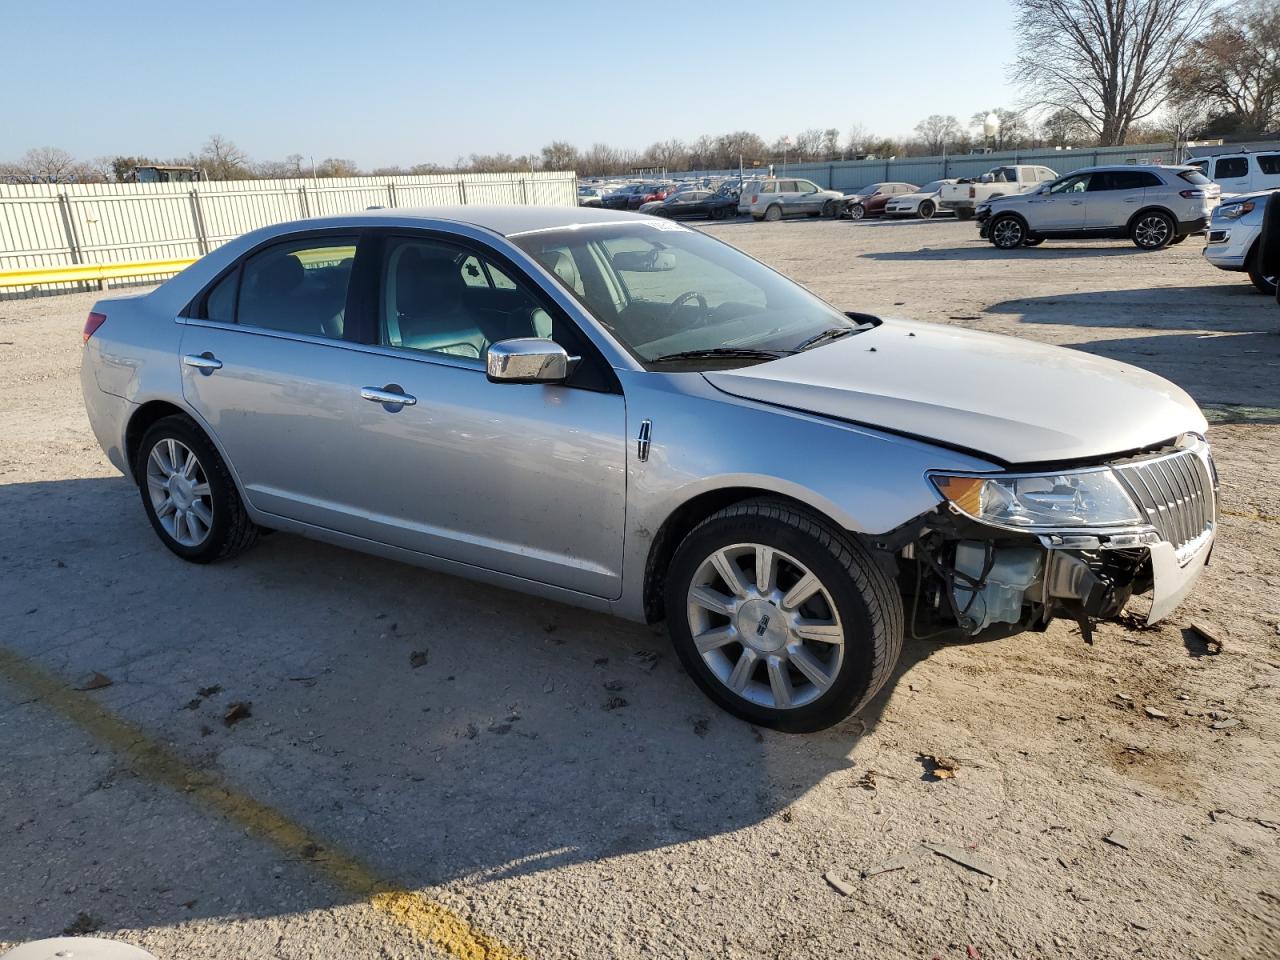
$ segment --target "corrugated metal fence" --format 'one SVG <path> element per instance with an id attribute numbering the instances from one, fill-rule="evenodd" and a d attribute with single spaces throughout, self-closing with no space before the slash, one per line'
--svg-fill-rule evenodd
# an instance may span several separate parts
<path id="1" fill-rule="evenodd" d="M 840 161 L 825 163 L 791 163 L 774 165 L 774 175 L 806 178 L 825 188 L 847 191 L 879 181 L 907 182 L 919 185 L 938 179 L 978 176 L 996 166 L 1011 164 L 1031 164 L 1048 166 L 1061 175 L 1088 166 L 1117 163 L 1174 163 L 1175 151 L 1171 144 L 1061 150 L 1012 151 L 937 157 L 918 157 L 889 160 Z M 691 171 L 686 174 L 671 174 L 676 177 L 710 174 L 714 175 L 737 176 L 737 169 L 720 171 Z M 766 168 L 747 168 L 745 176 L 764 175 Z"/>
<path id="2" fill-rule="evenodd" d="M 360 211 L 372 206 L 405 207 L 474 203 L 572 206 L 576 204 L 576 176 L 570 172 L 541 173 L 441 175 L 142 184 L 0 184 L 0 270 L 197 257 L 246 232 L 273 223 L 321 215 Z M 83 289 L 83 284 L 73 283 L 44 288 Z M 0 292 L 0 296 L 23 295 L 20 291 Z"/>

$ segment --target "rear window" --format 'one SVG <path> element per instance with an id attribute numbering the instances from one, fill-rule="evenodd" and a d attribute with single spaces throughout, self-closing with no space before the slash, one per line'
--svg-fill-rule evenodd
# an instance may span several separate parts
<path id="1" fill-rule="evenodd" d="M 1198 169 L 1179 171 L 1178 176 L 1186 182 L 1197 185 L 1203 185 L 1213 182 Z"/>
<path id="2" fill-rule="evenodd" d="M 1262 173 L 1269 175 L 1276 175 L 1280 174 L 1280 154 L 1259 154 L 1256 158 Z"/>
<path id="3" fill-rule="evenodd" d="M 1215 170 L 1215 179 L 1241 178 L 1248 176 L 1248 159 L 1244 157 L 1232 157 L 1217 160 Z"/>

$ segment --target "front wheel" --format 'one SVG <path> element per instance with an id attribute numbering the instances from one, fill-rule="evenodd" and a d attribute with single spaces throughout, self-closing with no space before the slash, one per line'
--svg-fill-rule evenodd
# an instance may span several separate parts
<path id="1" fill-rule="evenodd" d="M 1157 211 L 1141 214 L 1132 227 L 1132 241 L 1142 250 L 1157 250 L 1168 246 L 1172 240 L 1175 232 L 1175 225 L 1170 215 Z"/>
<path id="2" fill-rule="evenodd" d="M 210 441 L 188 417 L 177 415 L 158 420 L 144 433 L 134 467 L 145 511 L 158 537 L 173 553 L 190 562 L 207 563 L 232 557 L 255 543 L 260 530 L 249 518 L 229 470 Z"/>
<path id="3" fill-rule="evenodd" d="M 829 219 L 834 219 L 837 215 L 837 207 L 834 200 L 828 200 L 823 205 L 821 213 L 822 217 Z"/>
<path id="4" fill-rule="evenodd" d="M 768 207 L 765 212 L 764 217 L 765 220 L 771 222 L 776 222 L 782 218 L 782 212 L 781 207 L 775 204 Z"/>
<path id="5" fill-rule="evenodd" d="M 1264 274 L 1259 264 L 1259 260 L 1256 251 L 1250 256 L 1246 267 L 1250 280 L 1258 291 L 1263 294 L 1274 297 L 1277 293 L 1277 276 L 1273 274 Z"/>
<path id="6" fill-rule="evenodd" d="M 936 208 L 933 202 L 926 200 L 921 203 L 918 208 L 918 216 L 922 219 L 930 219 L 936 214 Z"/>
<path id="7" fill-rule="evenodd" d="M 675 649 L 692 678 L 715 703 L 748 722 L 789 732 L 807 732 L 831 726 L 864 706 L 886 683 L 901 651 L 903 616 L 899 591 L 861 543 L 829 523 L 782 501 L 750 500 L 719 511 L 695 528 L 679 546 L 666 575 L 666 614 Z"/>
<path id="8" fill-rule="evenodd" d="M 851 219 L 856 221 L 861 220 L 866 216 L 866 210 L 864 205 L 860 203 L 854 203 L 849 209 Z"/>
<path id="9" fill-rule="evenodd" d="M 1004 250 L 1011 250 L 1022 246 L 1027 237 L 1026 229 L 1023 223 L 1018 217 L 1011 215 L 1005 215 L 996 218 L 991 224 L 989 230 L 989 236 L 992 243 L 998 248 Z"/>

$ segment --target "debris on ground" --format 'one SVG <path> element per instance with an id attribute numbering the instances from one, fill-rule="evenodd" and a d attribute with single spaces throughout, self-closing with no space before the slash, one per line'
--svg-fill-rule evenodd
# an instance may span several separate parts
<path id="1" fill-rule="evenodd" d="M 634 664 L 646 672 L 652 672 L 657 665 L 661 655 L 656 652 L 647 650 L 640 650 L 632 653 L 629 659 Z"/>
<path id="2" fill-rule="evenodd" d="M 874 791 L 878 789 L 877 775 L 877 771 L 868 768 L 857 781 L 855 785 L 865 790 Z"/>
<path id="3" fill-rule="evenodd" d="M 707 717 L 701 716 L 694 718 L 693 731 L 698 737 L 706 737 L 709 727 L 709 721 Z"/>
<path id="4" fill-rule="evenodd" d="M 508 733 L 512 728 L 512 722 L 493 722 L 488 727 L 488 732 L 500 735 Z"/>
<path id="5" fill-rule="evenodd" d="M 197 691 L 197 696 L 206 699 L 216 695 L 222 691 L 221 685 L 216 684 L 207 687 L 199 688 Z"/>
<path id="6" fill-rule="evenodd" d="M 303 844 L 300 849 L 300 853 L 303 858 L 310 859 L 316 859 L 319 855 L 322 849 L 320 845 L 310 841 Z"/>
<path id="7" fill-rule="evenodd" d="M 842 896 L 851 896 L 855 889 L 846 881 L 833 871 L 829 870 L 824 874 L 824 878 L 831 887 Z"/>
<path id="8" fill-rule="evenodd" d="M 1237 726 L 1241 722 L 1236 718 L 1226 718 L 1214 721 L 1210 725 L 1211 730 L 1222 730 Z"/>
<path id="9" fill-rule="evenodd" d="M 1216 629 L 1210 627 L 1201 621 L 1192 621 L 1189 628 L 1205 646 L 1210 655 L 1220 654 L 1224 648 L 1224 644 L 1220 634 Z"/>
<path id="10" fill-rule="evenodd" d="M 1150 717 L 1156 719 L 1168 719 L 1168 714 L 1152 706 L 1144 706 L 1144 712 Z"/>
<path id="11" fill-rule="evenodd" d="M 884 873 L 904 869 L 920 861 L 936 852 L 929 847 L 921 844 L 899 853 L 878 865 L 864 869 L 861 874 L 862 878 L 867 878 Z"/>
<path id="12" fill-rule="evenodd" d="M 223 722 L 226 727 L 230 727 L 244 719 L 251 717 L 251 702 L 237 702 L 229 705 L 223 717 Z"/>
<path id="13" fill-rule="evenodd" d="M 74 689 L 78 691 L 89 691 L 101 689 L 109 687 L 113 685 L 113 681 L 105 675 L 99 672 L 93 672 L 77 683 Z"/>
<path id="14" fill-rule="evenodd" d="M 103 925 L 103 920 L 98 916 L 85 912 L 79 912 L 74 921 L 63 930 L 63 934 L 67 936 L 78 936 L 90 934 L 99 930 Z"/>
<path id="15" fill-rule="evenodd" d="M 935 853 L 968 869 L 1000 881 L 1006 879 L 1007 871 L 1002 867 L 971 851 L 952 845 L 927 843 L 923 845 Z"/>
<path id="16" fill-rule="evenodd" d="M 607 711 L 610 711 L 628 706 L 628 701 L 624 698 L 619 696 L 615 696 L 610 698 L 604 703 L 602 708 Z"/>
<path id="17" fill-rule="evenodd" d="M 1130 849 L 1132 842 L 1128 835 L 1122 831 L 1113 829 L 1103 838 L 1106 843 L 1126 850 Z"/>
<path id="18" fill-rule="evenodd" d="M 474 739 L 478 736 L 479 730 L 478 726 L 474 722 L 469 722 L 465 728 L 464 735 L 469 739 Z"/>
<path id="19" fill-rule="evenodd" d="M 925 768 L 925 774 L 935 780 L 955 779 L 961 766 L 956 759 L 944 756 L 940 756 L 920 754 L 919 757 Z"/>
<path id="20" fill-rule="evenodd" d="M 424 649 L 411 652 L 409 658 L 409 663 L 412 669 L 416 669 L 427 664 L 429 656 L 429 650 Z"/>
<path id="21" fill-rule="evenodd" d="M 624 685 L 620 680 L 610 679 L 605 681 L 603 685 L 605 690 L 612 692 L 618 692 L 624 689 Z"/>

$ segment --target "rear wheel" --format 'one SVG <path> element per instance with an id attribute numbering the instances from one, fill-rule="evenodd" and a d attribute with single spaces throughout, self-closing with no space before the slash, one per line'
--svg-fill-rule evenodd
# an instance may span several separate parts
<path id="1" fill-rule="evenodd" d="M 721 707 L 749 722 L 790 732 L 812 731 L 833 725 L 866 704 L 886 682 L 900 654 L 903 630 L 902 604 L 896 587 L 861 543 L 823 520 L 781 501 L 751 500 L 719 511 L 692 531 L 676 551 L 666 578 L 667 619 L 676 651 L 695 682 Z"/>
<path id="2" fill-rule="evenodd" d="M 850 206 L 849 211 L 851 219 L 856 220 L 860 220 L 864 218 L 866 214 L 866 210 L 864 205 L 860 203 L 855 203 Z"/>
<path id="3" fill-rule="evenodd" d="M 1150 211 L 1139 215 L 1132 228 L 1131 237 L 1136 246 L 1145 250 L 1157 250 L 1168 246 L 1174 237 L 1175 229 L 1174 221 L 1169 215 L 1159 211 Z"/>
<path id="4" fill-rule="evenodd" d="M 782 211 L 779 205 L 774 204 L 767 208 L 764 215 L 764 220 L 771 222 L 776 222 L 782 218 Z"/>
<path id="5" fill-rule="evenodd" d="M 930 219 L 936 214 L 936 207 L 932 201 L 926 200 L 921 202 L 918 208 L 918 216 L 922 219 Z"/>
<path id="6" fill-rule="evenodd" d="M 1021 247 L 1027 238 L 1027 234 L 1025 226 L 1019 217 L 1012 215 L 1002 215 L 993 220 L 989 229 L 989 237 L 994 246 L 1000 249 L 1009 250 Z"/>
<path id="7" fill-rule="evenodd" d="M 188 417 L 177 415 L 159 420 L 145 432 L 138 450 L 135 472 L 147 516 L 160 539 L 172 552 L 190 562 L 205 563 L 230 558 L 255 543 L 260 530 L 249 518 L 229 470 L 210 441 Z"/>
<path id="8" fill-rule="evenodd" d="M 1250 280 L 1259 292 L 1269 296 L 1276 296 L 1277 290 L 1277 275 L 1265 275 L 1259 265 L 1256 249 L 1250 256 L 1246 267 Z"/>

